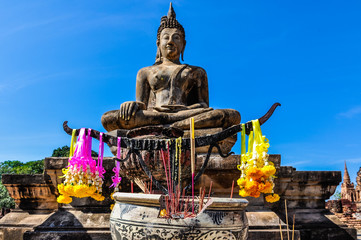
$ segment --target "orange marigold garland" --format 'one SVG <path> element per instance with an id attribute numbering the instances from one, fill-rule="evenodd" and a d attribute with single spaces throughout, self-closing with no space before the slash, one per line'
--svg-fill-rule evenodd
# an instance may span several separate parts
<path id="1" fill-rule="evenodd" d="M 246 154 L 245 149 L 245 124 L 242 125 L 241 140 L 242 147 L 241 150 L 241 164 L 236 167 L 241 171 L 241 175 L 237 182 L 240 188 L 239 195 L 243 197 L 251 196 L 256 198 L 260 196 L 261 193 L 268 194 L 265 198 L 267 202 L 275 202 L 279 200 L 279 195 L 274 193 L 273 192 L 276 169 L 273 163 L 268 160 L 269 155 L 268 154 L 269 143 L 265 136 L 262 136 L 260 125 L 258 120 L 253 120 L 252 123 L 253 131 L 250 132 L 248 144 L 248 150 Z"/>

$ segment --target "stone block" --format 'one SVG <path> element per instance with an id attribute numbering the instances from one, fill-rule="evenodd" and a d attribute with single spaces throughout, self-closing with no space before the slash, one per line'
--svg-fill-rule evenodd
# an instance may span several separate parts
<path id="1" fill-rule="evenodd" d="M 54 187 L 50 183 L 50 179 L 47 179 L 45 175 L 41 174 L 30 175 L 18 174 L 3 174 L 2 177 L 2 182 L 8 191 L 10 196 L 14 199 L 17 209 L 21 209 L 31 211 L 35 211 L 50 212 L 58 208 L 58 204 L 56 200 L 56 196 L 54 193 Z"/>

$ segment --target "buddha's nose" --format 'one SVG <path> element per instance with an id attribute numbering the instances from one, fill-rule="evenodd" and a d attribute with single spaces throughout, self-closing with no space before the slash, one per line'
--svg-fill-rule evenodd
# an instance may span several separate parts
<path id="1" fill-rule="evenodd" d="M 169 45 L 174 45 L 174 42 L 172 38 L 169 38 L 168 42 L 166 43 Z"/>

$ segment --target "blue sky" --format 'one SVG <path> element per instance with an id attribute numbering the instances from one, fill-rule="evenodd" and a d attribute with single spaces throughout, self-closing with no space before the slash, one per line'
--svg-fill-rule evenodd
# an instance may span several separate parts
<path id="1" fill-rule="evenodd" d="M 207 72 L 209 81 L 210 105 L 215 108 L 232 108 L 241 112 L 243 122 L 261 117 L 274 102 L 279 102 L 283 105 L 262 128 L 271 143 L 270 153 L 282 154 L 282 165 L 291 165 L 300 170 L 342 170 L 346 159 L 353 182 L 361 163 L 361 58 L 360 1 L 195 1 L 182 0 L 173 2 L 178 19 L 185 28 L 187 44 L 184 58 L 186 63 L 203 67 Z M 135 99 L 135 77 L 138 69 L 154 64 L 156 49 L 156 33 L 161 17 L 167 13 L 169 1 L 34 1 L 0 1 L 0 160 L 37 160 L 51 155 L 54 148 L 69 144 L 71 138 L 62 131 L 62 122 L 67 119 L 72 128 L 88 127 L 104 131 L 99 119 L 104 112 L 118 108 L 122 102 Z M 239 153 L 239 143 L 233 149 Z"/>

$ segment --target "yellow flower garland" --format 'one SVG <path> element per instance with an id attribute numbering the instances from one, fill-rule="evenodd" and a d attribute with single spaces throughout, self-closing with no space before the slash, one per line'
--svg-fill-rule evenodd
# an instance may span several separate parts
<path id="1" fill-rule="evenodd" d="M 279 200 L 278 194 L 273 194 L 274 181 L 276 170 L 273 163 L 267 160 L 269 156 L 268 153 L 269 143 L 265 136 L 262 136 L 260 125 L 258 120 L 253 120 L 252 123 L 253 131 L 250 132 L 248 146 L 248 153 L 245 152 L 245 124 L 242 125 L 241 140 L 242 147 L 241 152 L 241 164 L 236 167 L 241 171 L 241 175 L 237 182 L 240 188 L 239 195 L 243 197 L 251 196 L 256 198 L 260 196 L 261 193 L 272 194 L 265 197 L 267 202 L 275 202 Z"/>

